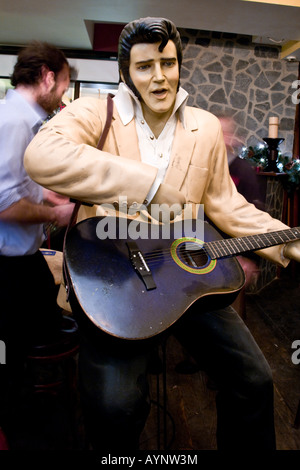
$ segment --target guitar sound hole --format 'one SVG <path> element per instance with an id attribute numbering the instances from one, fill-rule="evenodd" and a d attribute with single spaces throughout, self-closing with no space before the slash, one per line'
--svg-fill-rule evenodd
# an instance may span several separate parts
<path id="1" fill-rule="evenodd" d="M 205 266 L 208 262 L 209 260 L 207 255 L 203 249 L 198 246 L 188 243 L 186 243 L 179 246 L 178 254 L 180 258 L 187 266 L 195 268 L 199 268 Z"/>

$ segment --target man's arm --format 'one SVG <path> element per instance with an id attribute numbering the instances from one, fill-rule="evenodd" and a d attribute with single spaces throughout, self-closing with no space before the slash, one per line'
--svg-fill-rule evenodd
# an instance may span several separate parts
<path id="1" fill-rule="evenodd" d="M 43 188 L 43 199 L 44 203 L 54 206 L 55 205 L 59 205 L 66 204 L 70 203 L 70 199 L 68 197 L 60 195 L 61 194 L 56 193 L 45 188 Z"/>
<path id="2" fill-rule="evenodd" d="M 52 207 L 41 204 L 36 204 L 32 203 L 26 199 L 22 199 L 13 204 L 8 208 L 0 212 L 0 220 L 2 221 L 24 223 L 24 224 L 55 223 L 59 226 L 63 226 L 67 225 L 73 209 L 73 204 L 65 204 Z"/>

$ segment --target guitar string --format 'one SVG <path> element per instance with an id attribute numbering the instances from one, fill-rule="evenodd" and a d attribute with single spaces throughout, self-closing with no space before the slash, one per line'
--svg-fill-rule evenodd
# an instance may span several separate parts
<path id="1" fill-rule="evenodd" d="M 195 248 L 181 248 L 181 253 L 194 254 L 199 253 L 204 250 L 207 253 L 209 253 L 210 249 L 221 252 L 221 256 L 225 256 L 231 254 L 239 253 L 245 251 L 250 251 L 259 249 L 262 246 L 250 244 L 251 246 L 246 245 L 243 240 L 237 239 L 224 239 L 226 240 L 221 240 L 209 242 L 205 243 L 201 246 L 193 242 L 187 242 L 189 245 L 193 244 Z M 167 248 L 165 249 L 160 249 L 154 250 L 150 252 L 145 253 L 144 257 L 149 259 L 149 258 L 162 255 L 165 253 L 168 254 L 171 248 Z M 279 243 L 285 242 L 282 238 L 278 239 Z M 229 243 L 234 243 L 233 248 Z M 264 247 L 269 247 L 265 244 L 264 242 Z M 238 246 L 238 249 L 235 247 Z M 232 241 L 235 240 L 235 242 Z M 224 246 L 221 245 L 224 244 Z"/>
<path id="2" fill-rule="evenodd" d="M 143 253 L 144 258 L 148 258 L 164 255 L 170 254 L 171 250 L 170 248 L 167 248 L 163 249 L 157 249 L 147 252 Z M 189 254 L 190 253 L 194 253 L 198 252 L 199 253 L 204 250 L 206 250 L 205 243 L 201 246 L 197 245 L 199 244 L 194 244 L 195 248 L 189 249 L 181 247 L 180 250 L 181 253 L 185 253 Z"/>
<path id="3" fill-rule="evenodd" d="M 192 258 L 197 265 L 198 262 L 199 266 L 203 266 L 207 261 L 210 257 L 204 247 L 198 248 L 197 246 L 198 253 L 194 250 L 181 250 L 181 257 L 187 264 L 190 260 L 190 254 L 194 254 Z M 149 252 L 144 254 L 143 256 L 145 260 L 149 265 L 153 265 L 158 262 L 162 260 L 167 261 L 173 261 L 173 259 L 170 250 L 156 250 L 156 252 Z"/>
<path id="4" fill-rule="evenodd" d="M 190 240 L 188 240 L 184 243 L 193 244 L 195 248 L 185 251 L 196 251 L 196 249 L 201 250 L 204 246 L 211 247 L 219 247 L 225 250 L 225 254 L 230 254 L 231 250 L 230 244 L 236 244 L 237 246 L 241 245 L 243 250 L 249 251 L 271 246 L 274 241 L 279 244 L 293 240 L 297 240 L 300 235 L 297 231 L 292 233 L 292 229 L 285 231 L 283 231 L 285 236 L 287 232 L 291 233 L 289 237 L 284 238 L 281 236 L 281 232 L 272 232 L 265 234 L 258 234 L 244 237 L 224 239 L 207 242 L 199 247 L 199 244 Z M 261 244 L 253 245 L 253 243 L 261 242 L 263 239 L 263 247 Z M 163 252 L 164 250 L 153 250 L 153 253 L 158 252 Z M 271 243 L 266 246 L 266 242 Z M 168 247 L 166 251 L 170 250 Z M 251 246 L 246 243 L 248 242 Z M 237 249 L 240 251 L 240 248 Z"/>
<path id="5" fill-rule="evenodd" d="M 148 261 L 145 257 L 145 260 L 149 266 L 153 266 L 159 264 L 159 262 L 163 260 L 165 264 L 166 263 L 173 262 L 173 259 L 170 255 L 166 257 L 165 256 L 153 258 L 149 260 L 148 258 Z M 194 257 L 193 260 L 194 262 L 196 267 L 200 267 L 205 265 L 210 258 L 206 256 L 202 253 L 202 255 L 198 255 L 196 259 Z M 181 260 L 187 264 L 193 265 L 192 264 L 189 258 L 183 256 Z"/>
<path id="6" fill-rule="evenodd" d="M 199 247 L 199 245 L 192 241 L 187 241 L 186 243 L 195 245 L 193 249 L 181 248 L 180 252 L 182 257 L 186 256 L 187 260 L 188 260 L 189 255 L 194 255 L 193 258 L 196 262 L 196 258 L 199 260 L 207 260 L 207 258 L 212 258 L 206 247 L 212 247 L 213 257 L 215 258 L 219 258 L 240 253 L 247 251 L 253 251 L 261 248 L 261 245 L 253 245 L 252 241 L 256 242 L 257 240 L 266 239 L 271 244 L 266 246 L 265 241 L 264 242 L 264 247 L 272 246 L 271 237 L 275 240 L 276 244 L 280 244 L 291 240 L 291 235 L 293 235 L 292 240 L 298 239 L 297 235 L 298 231 L 295 227 L 294 230 L 290 229 L 279 232 L 272 232 L 265 234 L 260 234 L 251 236 L 229 239 L 225 239 L 208 242 Z M 158 249 L 144 254 L 144 259 L 150 262 L 158 260 L 166 255 L 170 256 L 170 248 L 166 249 Z M 284 239 L 281 237 L 283 231 L 285 236 L 288 232 L 290 234 L 290 238 Z M 246 243 L 246 240 L 251 244 L 250 248 Z M 234 243 L 232 248 L 229 243 Z M 239 246 L 237 251 L 235 246 L 235 245 Z M 239 247 L 242 246 L 242 251 Z"/>

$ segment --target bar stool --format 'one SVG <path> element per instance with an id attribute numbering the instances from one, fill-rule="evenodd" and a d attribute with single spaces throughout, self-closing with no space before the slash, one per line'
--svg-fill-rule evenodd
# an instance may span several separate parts
<path id="1" fill-rule="evenodd" d="M 37 344 L 32 346 L 27 357 L 27 366 L 29 370 L 35 365 L 39 365 L 41 366 L 49 364 L 61 366 L 66 373 L 66 377 L 72 377 L 72 380 L 68 382 L 69 387 L 76 382 L 75 373 L 76 371 L 74 358 L 78 351 L 79 345 L 77 322 L 70 316 L 64 316 L 62 327 L 56 338 L 49 342 L 44 344 Z M 43 380 L 39 374 L 37 374 L 33 385 L 36 392 L 48 391 L 56 393 L 57 387 L 63 383 L 65 377 L 62 377 L 56 381 Z"/>
<path id="2" fill-rule="evenodd" d="M 53 395 L 63 397 L 66 404 L 66 410 L 68 411 L 74 440 L 77 440 L 77 420 L 76 416 L 77 392 L 77 370 L 76 357 L 79 347 L 79 342 L 78 327 L 76 321 L 70 316 L 63 316 L 62 328 L 56 338 L 52 341 L 46 344 L 33 345 L 27 357 L 27 380 L 30 388 L 33 394 L 47 393 Z"/>

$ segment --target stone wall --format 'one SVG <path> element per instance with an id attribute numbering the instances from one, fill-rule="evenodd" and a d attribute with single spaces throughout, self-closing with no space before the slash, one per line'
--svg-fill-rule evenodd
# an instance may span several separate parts
<path id="1" fill-rule="evenodd" d="M 251 37 L 232 34 L 180 29 L 184 50 L 183 61 L 181 73 L 181 85 L 190 94 L 188 104 L 194 106 L 205 109 L 217 115 L 231 115 L 236 123 L 235 135 L 240 144 L 248 146 L 263 143 L 263 138 L 268 136 L 269 116 L 279 116 L 279 137 L 286 139 L 280 146 L 281 153 L 292 156 L 296 105 L 292 101 L 292 96 L 295 91 L 291 84 L 298 79 L 298 62 L 293 63 L 279 58 L 280 48 L 276 45 L 267 46 L 252 43 Z M 283 189 L 280 179 L 270 177 L 267 182 L 266 199 L 266 209 L 273 217 L 281 219 L 283 200 Z M 259 263 L 259 274 L 249 291 L 256 292 L 274 279 L 277 274 L 277 267 L 268 261 L 260 258 Z"/>
<path id="2" fill-rule="evenodd" d="M 292 102 L 292 94 L 296 92 L 292 87 L 292 82 L 298 79 L 298 63 L 291 63 L 279 58 L 280 48 L 276 45 L 267 46 L 252 43 L 251 37 L 233 34 L 180 29 L 184 50 L 184 57 L 181 74 L 181 85 L 190 93 L 189 104 L 198 107 L 208 110 L 215 114 L 231 114 L 236 124 L 236 136 L 241 143 L 246 146 L 253 145 L 263 142 L 262 138 L 268 136 L 268 121 L 270 116 L 278 116 L 280 124 L 279 129 L 279 136 L 285 139 L 280 148 L 283 154 L 292 155 L 294 127 L 295 106 Z"/>

